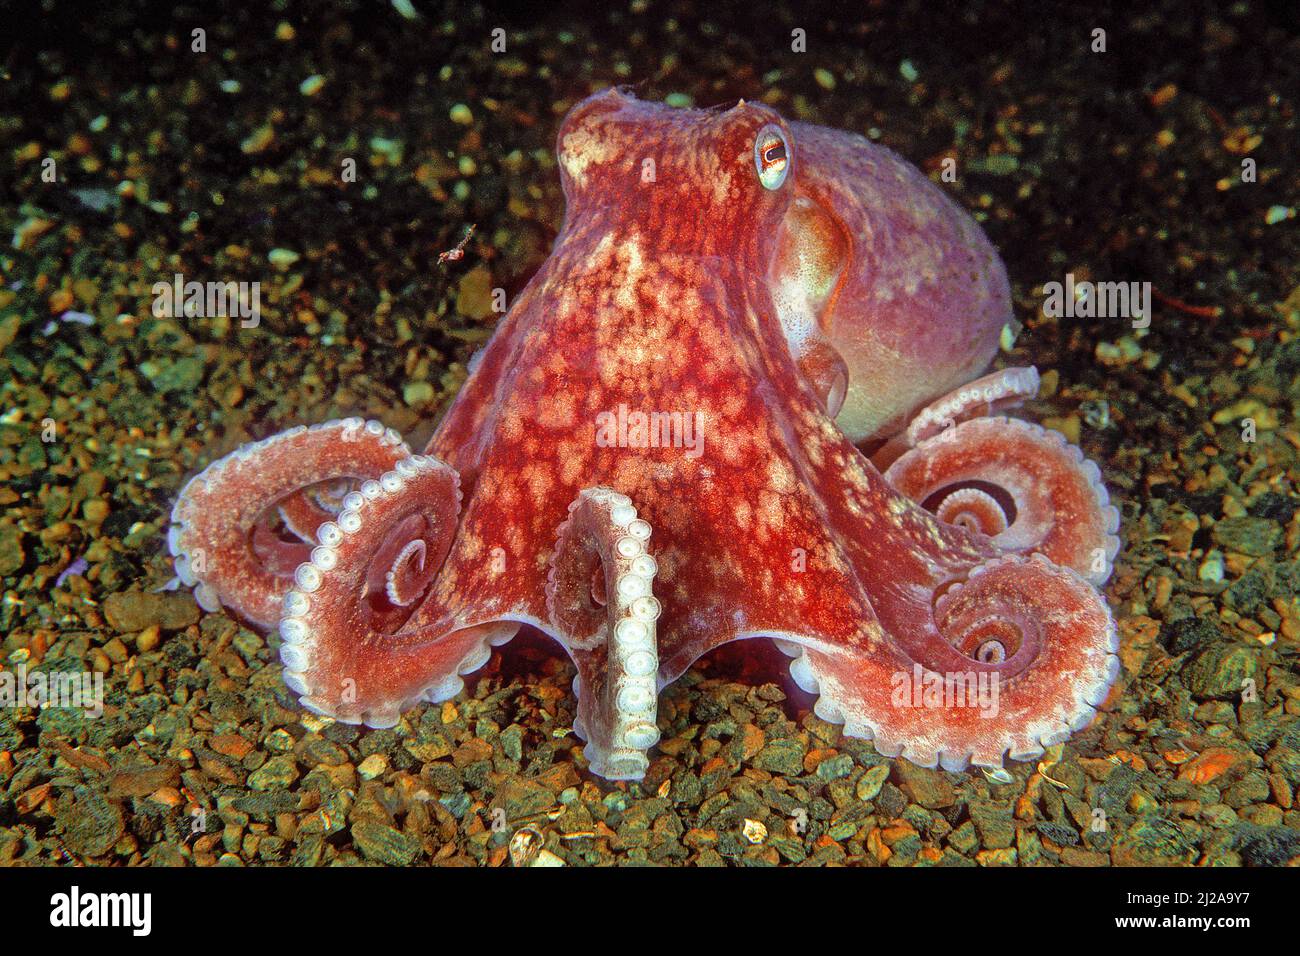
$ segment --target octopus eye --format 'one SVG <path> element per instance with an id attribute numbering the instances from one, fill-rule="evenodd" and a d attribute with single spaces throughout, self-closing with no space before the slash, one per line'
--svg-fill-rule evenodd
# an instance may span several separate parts
<path id="1" fill-rule="evenodd" d="M 782 131 L 776 125 L 768 125 L 760 129 L 755 139 L 754 148 L 754 157 L 757 174 L 763 187 L 769 190 L 775 190 L 781 187 L 788 174 L 791 157 L 790 148 Z"/>

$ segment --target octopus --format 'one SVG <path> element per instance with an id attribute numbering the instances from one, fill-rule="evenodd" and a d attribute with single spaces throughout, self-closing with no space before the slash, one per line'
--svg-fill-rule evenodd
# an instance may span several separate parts
<path id="1" fill-rule="evenodd" d="M 657 697 L 701 656 L 728 642 L 769 638 L 789 657 L 792 679 L 815 698 L 814 713 L 888 756 L 953 771 L 1031 759 L 1091 723 L 1119 673 L 1117 631 L 1100 589 L 1113 568 L 1119 520 L 1095 465 L 1056 432 L 1001 414 L 1039 391 L 1034 368 L 987 370 L 1014 323 L 1005 268 L 978 225 L 917 168 L 860 135 L 787 120 L 758 102 L 710 110 L 670 108 L 615 89 L 593 95 L 570 109 L 558 131 L 557 156 L 567 212 L 551 253 L 469 365 L 469 377 L 421 454 L 380 422 L 353 418 L 291 428 L 216 459 L 180 491 L 168 536 L 177 576 L 208 612 L 222 609 L 280 636 L 284 683 L 306 709 L 346 723 L 391 728 L 418 703 L 446 701 L 524 626 L 556 640 L 576 665 L 574 727 L 590 772 L 613 781 L 642 779 L 658 737 Z"/>

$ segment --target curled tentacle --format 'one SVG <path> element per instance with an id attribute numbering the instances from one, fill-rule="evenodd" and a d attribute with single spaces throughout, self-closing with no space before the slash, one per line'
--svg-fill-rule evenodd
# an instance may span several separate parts
<path id="1" fill-rule="evenodd" d="M 1005 531 L 1009 523 L 1007 514 L 995 496 L 979 488 L 967 487 L 957 489 L 942 499 L 935 508 L 935 514 L 941 520 L 992 537 Z"/>
<path id="2" fill-rule="evenodd" d="M 309 709 L 349 722 L 379 727 L 393 726 L 401 711 L 419 699 L 441 700 L 454 695 L 463 686 L 458 676 L 478 668 L 488 659 L 488 646 L 510 640 L 519 625 L 513 622 L 408 634 L 397 634 L 427 594 L 453 543 L 460 506 L 459 480 L 454 470 L 436 459 L 417 454 L 399 461 L 393 469 L 346 496 L 336 520 L 322 525 L 310 560 L 296 570 L 294 587 L 285 595 L 280 626 L 285 682 Z"/>
<path id="3" fill-rule="evenodd" d="M 268 627 L 278 619 L 282 599 L 292 580 L 292 573 L 311 553 L 310 538 L 301 539 L 305 529 L 290 527 L 298 541 L 277 536 L 272 526 L 279 504 L 288 500 L 300 523 L 310 521 L 301 490 L 322 481 L 375 478 L 411 453 L 397 433 L 379 423 L 355 418 L 308 427 L 300 426 L 242 447 L 214 462 L 187 483 L 174 506 L 168 540 L 179 579 L 194 589 L 199 605 L 212 612 L 224 605 L 251 621 Z"/>
<path id="4" fill-rule="evenodd" d="M 547 588 L 548 611 L 553 628 L 569 637 L 567 644 L 580 672 L 574 682 L 579 705 L 575 730 L 588 741 L 584 750 L 592 771 L 609 779 L 641 779 L 649 763 L 645 753 L 660 737 L 656 722 L 658 656 L 655 630 L 661 607 L 652 592 L 657 566 L 648 551 L 651 530 L 627 497 L 604 487 L 584 489 L 570 506 L 570 515 L 560 527 Z"/>
<path id="5" fill-rule="evenodd" d="M 942 519 L 989 535 L 998 546 L 1010 552 L 1040 552 L 1056 563 L 1073 569 L 1098 586 L 1109 577 L 1118 548 L 1119 512 L 1110 502 L 1097 466 L 1057 433 L 1021 420 L 998 417 L 968 420 L 925 441 L 896 460 L 884 475 L 898 490 L 936 513 Z"/>
<path id="6" fill-rule="evenodd" d="M 881 642 L 882 646 L 862 651 L 779 642 L 784 652 L 796 656 L 790 672 L 803 689 L 819 695 L 815 711 L 825 720 L 844 724 L 847 735 L 873 739 L 877 750 L 886 756 L 902 756 L 919 765 L 959 771 L 969 764 L 998 768 L 1006 755 L 1015 760 L 1030 759 L 1089 723 L 1119 673 L 1118 639 L 1111 613 L 1098 592 L 1072 570 L 1054 565 L 1041 555 L 1001 557 L 976 567 L 965 581 L 952 585 L 933 601 L 933 631 L 927 638 Z"/>
<path id="7" fill-rule="evenodd" d="M 294 493 L 279 502 L 276 509 L 280 519 L 288 530 L 305 542 L 314 542 L 316 530 L 323 523 L 334 518 L 342 508 L 342 499 L 355 488 L 356 481 L 344 479 L 318 483 Z"/>
<path id="8" fill-rule="evenodd" d="M 925 407 L 912 420 L 907 427 L 908 443 L 913 447 L 959 422 L 993 414 L 1018 405 L 1037 394 L 1041 378 L 1033 366 L 1002 369 L 983 376 Z"/>
<path id="9" fill-rule="evenodd" d="M 358 482 L 353 478 L 315 484 L 292 493 L 264 512 L 252 531 L 252 549 L 266 572 L 276 577 L 291 579 L 297 567 L 309 558 L 316 531 L 321 525 L 337 516 L 343 498 Z M 400 454 L 408 453 L 403 446 L 395 446 L 394 464 Z M 273 510 L 278 519 L 278 528 L 270 519 Z M 383 469 L 377 469 L 374 474 L 381 474 Z"/>
<path id="10" fill-rule="evenodd" d="M 878 469 L 885 470 L 902 454 L 961 422 L 1007 410 L 1038 394 L 1040 376 L 1035 367 L 1013 367 L 992 372 L 945 395 L 921 409 L 902 432 L 892 438 L 873 454 L 872 460 Z"/>

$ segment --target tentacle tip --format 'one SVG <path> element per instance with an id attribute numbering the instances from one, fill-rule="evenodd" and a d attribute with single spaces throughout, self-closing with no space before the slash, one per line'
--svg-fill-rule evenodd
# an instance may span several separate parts
<path id="1" fill-rule="evenodd" d="M 583 752 L 588 761 L 588 767 L 591 772 L 608 780 L 615 781 L 619 780 L 638 781 L 643 779 L 649 766 L 649 761 L 645 754 L 632 751 L 622 751 L 606 754 L 600 749 L 588 743 Z"/>

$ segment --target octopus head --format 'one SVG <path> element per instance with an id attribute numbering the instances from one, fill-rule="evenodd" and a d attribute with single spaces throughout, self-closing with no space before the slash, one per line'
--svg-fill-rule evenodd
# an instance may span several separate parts
<path id="1" fill-rule="evenodd" d="M 594 225 L 601 231 L 636 231 L 643 241 L 663 252 L 736 258 L 748 255 L 770 257 L 792 193 L 796 169 L 794 137 L 784 119 L 764 105 L 741 102 L 727 109 L 683 109 L 639 100 L 615 88 L 588 98 L 570 111 L 559 130 L 557 151 L 568 208 L 568 229 Z"/>

